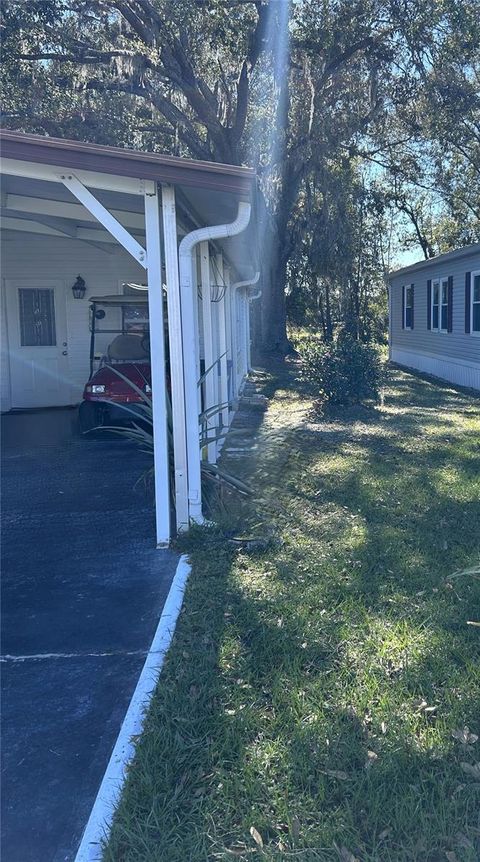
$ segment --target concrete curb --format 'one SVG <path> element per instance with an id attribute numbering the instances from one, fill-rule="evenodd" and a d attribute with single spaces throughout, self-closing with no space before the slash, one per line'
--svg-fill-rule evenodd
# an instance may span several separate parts
<path id="1" fill-rule="evenodd" d="M 136 749 L 132 739 L 141 734 L 146 713 L 154 692 L 163 665 L 164 659 L 173 638 L 191 568 L 188 558 L 182 554 L 179 562 L 152 642 L 109 761 L 94 803 L 75 858 L 75 862 L 100 862 L 102 855 L 102 843 L 108 839 L 114 814 L 126 779 L 127 769 L 133 758 Z"/>

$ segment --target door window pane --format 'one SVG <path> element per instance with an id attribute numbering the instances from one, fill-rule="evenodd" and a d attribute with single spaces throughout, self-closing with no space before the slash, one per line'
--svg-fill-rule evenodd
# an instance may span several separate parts
<path id="1" fill-rule="evenodd" d="M 19 309 L 21 346 L 56 346 L 54 292 L 53 288 L 37 289 L 19 289 Z"/>

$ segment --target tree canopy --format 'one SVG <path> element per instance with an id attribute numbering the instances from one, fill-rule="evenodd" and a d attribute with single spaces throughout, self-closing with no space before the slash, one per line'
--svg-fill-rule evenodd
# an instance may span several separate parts
<path id="1" fill-rule="evenodd" d="M 340 322 L 364 341 L 380 335 L 384 316 L 384 277 L 399 250 L 416 249 L 425 257 L 480 238 L 480 0 L 292 0 L 146 0 L 5 0 L 2 11 L 3 71 L 3 125 L 27 131 L 254 166 L 259 173 L 264 295 L 262 338 L 265 346 L 282 351 L 286 348 L 286 314 L 321 327 L 327 339 Z"/>

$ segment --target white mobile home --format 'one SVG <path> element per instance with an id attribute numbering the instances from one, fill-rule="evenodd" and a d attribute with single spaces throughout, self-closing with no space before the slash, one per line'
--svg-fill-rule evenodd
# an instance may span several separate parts
<path id="1" fill-rule="evenodd" d="M 427 373 L 455 384 L 480 390 L 480 242 L 400 269 L 390 274 L 389 303 L 389 355 L 391 360 L 401 365 Z"/>

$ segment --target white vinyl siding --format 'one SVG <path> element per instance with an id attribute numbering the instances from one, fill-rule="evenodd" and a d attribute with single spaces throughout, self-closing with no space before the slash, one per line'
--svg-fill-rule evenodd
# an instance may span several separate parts
<path id="1" fill-rule="evenodd" d="M 128 253 L 118 246 L 107 244 L 105 252 L 93 246 L 74 239 L 28 234 L 4 231 L 2 238 L 2 273 L 4 280 L 15 279 L 34 279 L 42 275 L 61 281 L 65 293 L 70 395 L 70 403 L 75 404 L 81 400 L 84 386 L 89 376 L 89 358 L 90 342 L 88 298 L 93 295 L 102 295 L 122 292 L 122 282 L 131 281 L 139 284 L 145 281 L 145 271 Z M 85 298 L 81 300 L 74 299 L 71 288 L 79 273 L 84 278 L 87 286 Z M 8 409 L 9 367 L 5 367 L 6 379 L 3 375 L 3 409 Z M 8 338 L 8 319 L 6 337 L 4 345 Z"/>
<path id="2" fill-rule="evenodd" d="M 434 260 L 422 262 L 418 267 L 413 267 L 408 273 L 402 272 L 392 276 L 390 282 L 390 348 L 392 360 L 464 385 L 476 386 L 480 373 L 480 337 L 473 330 L 473 317 L 480 313 L 473 310 L 474 282 L 480 283 L 480 249 L 477 244 L 471 252 L 450 258 L 447 254 L 442 261 Z M 407 280 L 415 283 L 414 296 L 414 329 L 405 328 L 405 288 Z M 442 283 L 446 286 L 445 298 L 448 304 L 448 279 L 451 283 L 451 330 L 447 335 L 448 321 L 448 307 L 444 313 L 444 327 L 442 327 Z M 466 293 L 465 286 L 467 273 L 471 273 L 470 310 L 470 333 L 466 332 Z M 435 310 L 435 283 L 438 283 L 438 329 Z"/>

